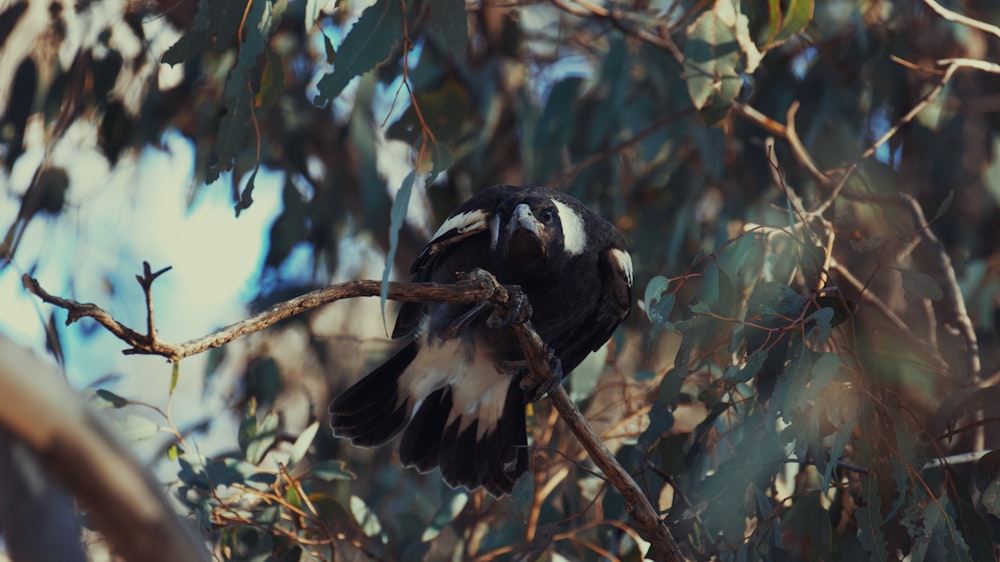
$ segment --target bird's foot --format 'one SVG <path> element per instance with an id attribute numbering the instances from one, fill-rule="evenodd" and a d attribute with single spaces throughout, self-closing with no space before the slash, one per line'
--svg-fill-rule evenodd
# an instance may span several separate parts
<path id="1" fill-rule="evenodd" d="M 518 289 L 508 289 L 509 295 L 507 302 L 500 307 L 494 307 L 494 310 L 487 320 L 487 326 L 491 328 L 501 328 L 513 324 L 523 324 L 531 318 L 532 314 L 532 309 L 526 295 Z"/>
<path id="2" fill-rule="evenodd" d="M 548 378 L 543 379 L 530 371 L 520 382 L 520 387 L 526 394 L 531 402 L 537 401 L 545 395 L 555 390 L 561 383 L 563 376 L 561 361 L 552 348 L 547 347 L 544 359 L 547 365 L 547 370 Z"/>

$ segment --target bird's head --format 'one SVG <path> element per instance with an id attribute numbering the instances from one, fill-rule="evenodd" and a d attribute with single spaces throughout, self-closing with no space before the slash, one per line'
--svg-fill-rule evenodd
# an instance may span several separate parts
<path id="1" fill-rule="evenodd" d="M 520 278 L 528 278 L 544 276 L 564 262 L 582 253 L 587 241 L 584 220 L 580 213 L 572 208 L 572 203 L 561 201 L 549 195 L 536 193 L 513 197 L 502 201 L 491 221 L 491 246 L 495 257 L 504 265 L 506 269 Z"/>

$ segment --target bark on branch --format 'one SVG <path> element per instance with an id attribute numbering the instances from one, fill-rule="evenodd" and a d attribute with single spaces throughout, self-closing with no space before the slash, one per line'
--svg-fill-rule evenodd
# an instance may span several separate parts
<path id="1" fill-rule="evenodd" d="M 0 394 L 3 398 L 3 406 L 0 410 L 0 431 L 30 451 L 46 473 L 78 499 L 96 528 L 108 538 L 117 554 L 127 560 L 161 562 L 184 560 L 208 562 L 210 554 L 184 521 L 180 520 L 162 495 L 161 488 L 91 412 L 54 369 L 8 339 L 0 335 Z M 54 545 L 36 545 L 37 549 L 51 553 Z M 79 540 L 75 537 L 62 537 L 62 540 Z"/>

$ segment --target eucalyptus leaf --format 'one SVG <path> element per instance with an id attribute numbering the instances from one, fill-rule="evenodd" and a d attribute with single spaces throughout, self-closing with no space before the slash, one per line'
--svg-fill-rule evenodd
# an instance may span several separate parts
<path id="1" fill-rule="evenodd" d="M 403 15 L 400 2 L 394 0 L 378 0 L 375 4 L 366 8 L 336 50 L 335 68 L 333 72 L 325 75 L 317 84 L 318 93 L 314 103 L 322 104 L 337 98 L 352 79 L 372 69 L 389 58 L 402 42 L 403 36 Z"/>

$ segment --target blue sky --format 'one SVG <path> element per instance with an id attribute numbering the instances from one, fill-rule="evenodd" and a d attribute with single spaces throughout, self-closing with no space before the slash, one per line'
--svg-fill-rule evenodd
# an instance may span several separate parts
<path id="1" fill-rule="evenodd" d="M 173 265 L 173 269 L 154 283 L 155 320 L 161 339 L 177 342 L 199 336 L 246 316 L 244 302 L 255 295 L 262 254 L 271 223 L 281 209 L 280 184 L 272 174 L 262 170 L 257 179 L 253 206 L 235 219 L 226 176 L 212 186 L 201 186 L 189 207 L 187 199 L 192 192 L 193 151 L 189 142 L 175 133 L 165 135 L 163 150 L 150 148 L 110 172 L 103 158 L 78 144 L 75 151 L 53 151 L 52 164 L 65 166 L 71 179 L 67 208 L 59 218 L 38 218 L 29 225 L 13 263 L 0 272 L 0 332 L 45 356 L 44 322 L 54 309 L 23 290 L 19 276 L 37 262 L 34 275 L 50 293 L 101 305 L 123 323 L 144 332 L 145 318 L 143 295 L 135 279 L 145 259 L 155 269 Z M 108 376 L 100 385 L 124 396 L 165 406 L 171 368 L 162 358 L 121 355 L 124 344 L 88 320 L 64 327 L 65 312 L 56 313 L 66 354 L 66 373 L 72 387 L 83 389 Z M 175 405 L 176 422 L 181 426 L 221 407 L 233 385 L 233 376 L 223 376 L 208 403 L 202 403 L 205 354 L 183 360 Z M 0 178 L 0 224 L 6 229 L 18 212 L 19 198 L 30 180 L 25 167 Z M 41 155 L 30 151 L 17 164 L 37 164 Z M 149 413 L 128 408 L 125 417 Z"/>

